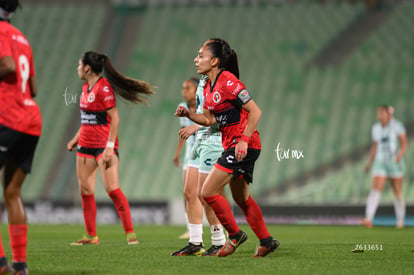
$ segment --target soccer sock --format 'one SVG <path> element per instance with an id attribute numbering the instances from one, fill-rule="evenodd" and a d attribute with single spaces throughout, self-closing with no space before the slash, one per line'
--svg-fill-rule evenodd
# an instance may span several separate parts
<path id="1" fill-rule="evenodd" d="M 380 198 L 381 192 L 375 189 L 372 189 L 369 194 L 367 199 L 366 212 L 366 218 L 367 220 L 372 221 L 377 210 Z"/>
<path id="2" fill-rule="evenodd" d="M 267 229 L 266 225 L 264 221 L 262 213 L 260 208 L 251 196 L 249 196 L 248 200 L 244 202 L 240 203 L 238 203 L 239 206 L 242 210 L 245 216 L 248 223 L 256 235 L 260 240 L 269 238 L 270 234 Z"/>
<path id="3" fill-rule="evenodd" d="M 5 257 L 5 253 L 2 242 L 1 235 L 0 233 L 0 258 Z"/>
<path id="4" fill-rule="evenodd" d="M 11 224 L 7 227 L 9 228 L 10 242 L 13 258 L 13 262 L 26 262 L 26 258 L 27 238 L 27 225 L 25 224 Z"/>
<path id="5" fill-rule="evenodd" d="M 219 246 L 221 246 L 225 244 L 226 240 L 223 227 L 221 224 L 216 224 L 218 225 L 214 225 L 210 226 L 211 235 L 211 239 L 212 245 Z"/>
<path id="6" fill-rule="evenodd" d="M 203 240 L 202 241 L 203 228 L 202 224 L 189 224 L 189 229 L 190 237 L 189 242 L 194 244 L 197 245 L 202 244 Z"/>
<path id="7" fill-rule="evenodd" d="M 108 193 L 108 194 L 113 201 L 122 223 L 124 229 L 127 234 L 130 233 L 134 233 L 133 226 L 130 210 L 130 207 L 127 199 L 121 189 L 122 188 L 118 188 L 114 190 Z"/>
<path id="8" fill-rule="evenodd" d="M 86 230 L 88 235 L 95 236 L 96 236 L 96 219 L 97 209 L 94 194 L 87 195 L 81 194 L 82 199 L 82 203 L 83 213 Z"/>
<path id="9" fill-rule="evenodd" d="M 217 217 L 229 234 L 229 236 L 233 236 L 240 231 L 240 230 L 236 222 L 234 217 L 230 206 L 226 199 L 219 194 L 216 194 L 216 195 L 208 197 L 204 197 L 205 200 L 210 206 L 214 211 Z"/>
<path id="10" fill-rule="evenodd" d="M 405 202 L 403 198 L 400 199 L 396 197 L 394 199 L 394 205 L 397 222 L 398 223 L 404 223 L 405 215 Z"/>

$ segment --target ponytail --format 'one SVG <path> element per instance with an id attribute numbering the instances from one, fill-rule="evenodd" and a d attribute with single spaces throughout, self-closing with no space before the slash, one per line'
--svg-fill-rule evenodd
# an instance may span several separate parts
<path id="1" fill-rule="evenodd" d="M 124 99 L 130 102 L 135 103 L 147 103 L 147 99 L 141 95 L 150 95 L 154 94 L 153 87 L 147 82 L 127 77 L 118 72 L 113 66 L 108 56 L 94 52 L 87 52 L 83 54 L 81 60 L 84 65 L 89 65 L 94 73 L 99 74 L 103 71 L 105 76 L 112 87 L 115 93 Z"/>
<path id="2" fill-rule="evenodd" d="M 226 70 L 232 73 L 238 78 L 240 77 L 239 71 L 237 54 L 236 53 L 225 40 L 217 38 L 211 38 L 210 41 L 206 45 L 209 49 L 213 57 L 219 58 L 219 68 Z"/>

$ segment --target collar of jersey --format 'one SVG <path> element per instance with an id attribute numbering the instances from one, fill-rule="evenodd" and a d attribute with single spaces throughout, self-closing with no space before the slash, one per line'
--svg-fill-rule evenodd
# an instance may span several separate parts
<path id="1" fill-rule="evenodd" d="M 219 77 L 222 73 L 224 70 L 221 70 L 218 74 L 213 84 L 212 86 L 211 84 L 210 93 L 212 93 L 215 86 L 217 82 Z"/>

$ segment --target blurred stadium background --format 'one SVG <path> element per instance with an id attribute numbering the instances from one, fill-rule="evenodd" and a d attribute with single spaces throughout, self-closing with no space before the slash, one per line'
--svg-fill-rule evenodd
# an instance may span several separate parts
<path id="1" fill-rule="evenodd" d="M 177 140 L 178 120 L 173 114 L 181 98 L 181 82 L 196 74 L 193 60 L 199 48 L 208 37 L 225 38 L 238 53 L 242 80 L 264 112 L 259 127 L 264 148 L 255 169 L 255 182 L 251 189 L 269 220 L 277 222 L 300 222 L 312 217 L 314 222 L 352 223 L 364 214 L 363 208 L 370 186 L 370 177 L 363 172 L 370 145 L 370 129 L 375 120 L 376 106 L 383 103 L 394 105 L 396 117 L 403 121 L 408 130 L 409 146 L 406 156 L 407 168 L 404 189 L 408 207 L 407 215 L 414 215 L 413 158 L 414 148 L 413 143 L 414 103 L 414 1 L 379 1 L 243 0 L 106 0 L 21 0 L 23 8 L 14 15 L 12 22 L 26 34 L 33 47 L 39 90 L 37 99 L 42 111 L 44 125 L 32 172 L 25 184 L 23 197 L 28 206 L 29 221 L 81 222 L 79 193 L 76 179 L 75 154 L 66 151 L 66 144 L 79 127 L 79 96 L 82 82 L 77 77 L 76 69 L 79 56 L 86 50 L 97 50 L 109 55 L 118 69 L 129 76 L 149 81 L 158 87 L 148 106 L 136 106 L 119 102 L 121 121 L 119 132 L 120 146 L 120 174 L 121 186 L 132 204 L 136 205 L 135 222 L 173 222 L 181 218 L 182 196 L 181 169 L 175 167 L 172 161 Z M 279 143 L 282 148 L 303 151 L 304 158 L 278 161 L 275 149 Z M 381 215 L 393 215 L 391 190 L 387 188 L 383 191 Z M 97 183 L 96 198 L 105 207 L 110 207 L 111 203 L 99 179 Z M 74 219 L 66 211 L 75 205 Z M 40 212 L 48 214 L 39 219 Z M 277 218 L 283 214 L 286 219 Z"/>

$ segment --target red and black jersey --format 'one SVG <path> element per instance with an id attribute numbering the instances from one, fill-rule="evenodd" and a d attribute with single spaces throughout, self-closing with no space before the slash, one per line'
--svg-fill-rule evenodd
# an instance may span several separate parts
<path id="1" fill-rule="evenodd" d="M 245 130 L 249 113 L 241 107 L 251 100 L 251 98 L 243 83 L 231 73 L 227 71 L 221 71 L 216 78 L 215 83 L 211 84 L 210 79 L 206 84 L 204 90 L 204 97 L 205 99 L 203 107 L 213 113 L 222 133 L 222 143 L 225 150 L 235 146 L 239 141 Z M 254 149 L 261 149 L 261 144 L 259 134 L 257 130 L 255 130 L 251 137 L 248 147 Z"/>
<path id="2" fill-rule="evenodd" d="M 29 83 L 29 79 L 35 76 L 35 71 L 32 50 L 27 38 L 16 28 L 7 22 L 0 20 L 0 59 L 7 56 L 12 57 L 16 65 L 16 69 L 14 73 L 9 74 L 0 80 L 0 124 L 19 132 L 30 135 L 36 136 L 40 136 L 42 124 L 41 116 L 39 107 L 33 99 Z"/>
<path id="3" fill-rule="evenodd" d="M 101 77 L 90 90 L 87 82 L 83 84 L 81 97 L 80 101 L 81 123 L 80 136 L 78 144 L 79 146 L 89 148 L 105 148 L 108 140 L 110 128 L 110 118 L 107 113 L 107 110 L 116 106 L 116 102 L 115 95 L 112 88 L 107 79 Z M 115 143 L 115 149 L 118 149 L 118 136 Z"/>

